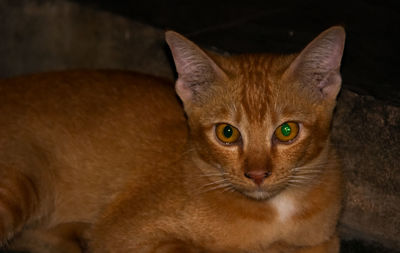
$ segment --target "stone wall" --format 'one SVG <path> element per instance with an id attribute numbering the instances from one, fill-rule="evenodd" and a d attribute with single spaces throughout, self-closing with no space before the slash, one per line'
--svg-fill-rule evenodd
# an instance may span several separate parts
<path id="1" fill-rule="evenodd" d="M 162 32 L 149 26 L 101 11 L 84 8 L 75 3 L 62 0 L 40 0 L 36 1 L 28 0 L 0 0 L 0 77 L 6 77 L 29 73 L 76 68 L 119 69 L 136 70 L 161 76 L 173 77 L 173 73 L 169 64 L 163 40 L 164 36 Z"/>
<path id="2" fill-rule="evenodd" d="M 400 248 L 400 144 L 400 108 L 375 99 L 368 96 L 361 96 L 347 90 L 342 90 L 337 105 L 333 126 L 333 141 L 343 161 L 347 194 L 345 199 L 344 210 L 341 222 L 341 230 L 344 236 L 379 241 L 394 248 Z"/>

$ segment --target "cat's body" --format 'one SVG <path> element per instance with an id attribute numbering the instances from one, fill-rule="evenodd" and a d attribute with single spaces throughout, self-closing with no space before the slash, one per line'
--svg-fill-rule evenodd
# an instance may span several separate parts
<path id="1" fill-rule="evenodd" d="M 134 73 L 110 71 L 103 72 L 77 71 L 34 75 L 1 81 L 0 122 L 0 234 L 3 240 L 21 230 L 22 226 L 44 228 L 50 228 L 61 223 L 81 222 L 92 223 L 112 197 L 122 189 L 128 180 L 150 167 L 163 164 L 175 159 L 182 149 L 186 138 L 186 128 L 184 115 L 171 83 L 155 78 Z M 172 129 L 161 135 L 159 131 L 165 126 Z"/>
<path id="2" fill-rule="evenodd" d="M 167 83 L 145 76 L 122 73 L 76 73 L 39 76 L 2 83 L 0 92 L 7 95 L 1 103 L 0 161 L 2 177 L 0 185 L 7 193 L 7 178 L 14 169 L 31 178 L 25 180 L 31 188 L 19 191 L 21 196 L 32 195 L 29 199 L 40 197 L 41 202 L 24 201 L 31 205 L 20 204 L 23 210 L 33 209 L 37 212 L 25 211 L 19 217 L 14 211 L 10 198 L 3 194 L 0 202 L 3 231 L 11 212 L 20 221 L 6 228 L 7 232 L 20 230 L 25 223 L 33 227 L 32 222 L 41 218 L 35 227 L 48 228 L 59 225 L 53 232 L 61 237 L 85 230 L 90 252 L 338 252 L 338 240 L 335 232 L 341 202 L 340 167 L 329 141 L 330 124 L 336 96 L 340 88 L 339 69 L 344 40 L 344 29 L 336 27 L 324 32 L 297 56 L 251 55 L 224 57 L 206 54 L 191 42 L 172 32 L 166 35 L 173 54 L 179 76 L 175 87 L 184 105 L 187 121 L 171 87 Z M 20 239 L 21 243 L 41 233 L 28 231 Z M 0 230 L 0 235 L 4 238 L 8 235 Z"/>

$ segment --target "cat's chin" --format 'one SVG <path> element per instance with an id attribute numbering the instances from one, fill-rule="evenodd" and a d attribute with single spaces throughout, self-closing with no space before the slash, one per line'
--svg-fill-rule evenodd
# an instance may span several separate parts
<path id="1" fill-rule="evenodd" d="M 256 200 L 267 200 L 275 196 L 281 192 L 282 190 L 283 189 L 271 191 L 264 190 L 260 188 L 261 189 L 251 190 L 253 191 L 246 190 L 248 191 L 242 191 L 242 195 L 243 194 L 246 196 Z"/>

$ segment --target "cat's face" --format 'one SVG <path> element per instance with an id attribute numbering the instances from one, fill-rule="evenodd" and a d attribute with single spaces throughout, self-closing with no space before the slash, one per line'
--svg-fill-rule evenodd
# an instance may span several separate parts
<path id="1" fill-rule="evenodd" d="M 312 177 L 311 167 L 316 168 L 320 162 L 316 160 L 312 166 L 312 160 L 318 157 L 327 143 L 332 105 L 315 103 L 310 95 L 297 88 L 297 85 L 282 79 L 282 71 L 288 66 L 282 66 L 282 58 L 244 56 L 237 59 L 230 59 L 233 65 L 245 64 L 249 68 L 231 67 L 230 77 L 222 82 L 213 84 L 215 88 L 208 95 L 201 107 L 193 108 L 190 115 L 191 132 L 193 144 L 203 160 L 207 161 L 217 171 L 224 175 L 225 183 L 229 184 L 237 190 L 249 196 L 263 199 L 271 196 L 287 186 L 300 184 L 303 179 Z M 268 74 L 258 70 L 260 62 L 273 64 L 274 60 L 278 64 L 270 68 Z M 216 173 L 207 169 L 202 172 L 206 175 Z M 255 173 L 252 179 L 251 172 Z M 305 170 L 300 171 L 303 166 Z"/>
<path id="2" fill-rule="evenodd" d="M 308 65 L 304 66 L 304 62 L 309 56 L 308 48 L 314 49 L 314 41 L 298 56 L 245 55 L 231 58 L 216 57 L 212 60 L 202 52 L 193 66 L 186 64 L 184 69 L 179 70 L 179 60 L 174 53 L 180 78 L 177 82 L 177 91 L 184 103 L 189 120 L 193 148 L 203 161 L 210 165 L 200 169 L 204 175 L 220 175 L 218 184 L 213 188 L 225 190 L 235 190 L 255 199 L 266 199 L 276 194 L 284 188 L 308 183 L 320 172 L 324 164 L 324 150 L 329 143 L 329 127 L 336 96 L 340 86 L 340 77 L 335 66 L 326 73 L 319 73 Z M 190 51 L 192 62 L 196 53 L 186 49 L 186 54 Z M 187 69 L 191 74 L 184 73 Z M 312 70 L 311 74 L 304 73 Z"/>

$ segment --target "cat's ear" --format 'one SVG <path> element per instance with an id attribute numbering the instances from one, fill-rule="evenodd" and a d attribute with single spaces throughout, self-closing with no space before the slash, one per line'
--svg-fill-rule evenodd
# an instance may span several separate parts
<path id="1" fill-rule="evenodd" d="M 307 86 L 313 90 L 311 91 L 324 99 L 335 99 L 339 91 L 341 86 L 340 65 L 343 53 L 345 38 L 345 32 L 343 28 L 339 26 L 335 26 L 328 29 L 323 32 L 305 47 L 301 53 L 294 60 L 284 74 L 284 78 L 294 78 L 300 81 L 302 85 Z"/>
<path id="2" fill-rule="evenodd" d="M 202 98 L 201 97 L 216 80 L 226 78 L 226 75 L 222 69 L 202 50 L 192 42 L 176 32 L 170 31 L 166 31 L 166 41 L 170 48 L 175 62 L 178 78 L 176 84 L 176 89 L 177 93 L 186 106 Z"/>

